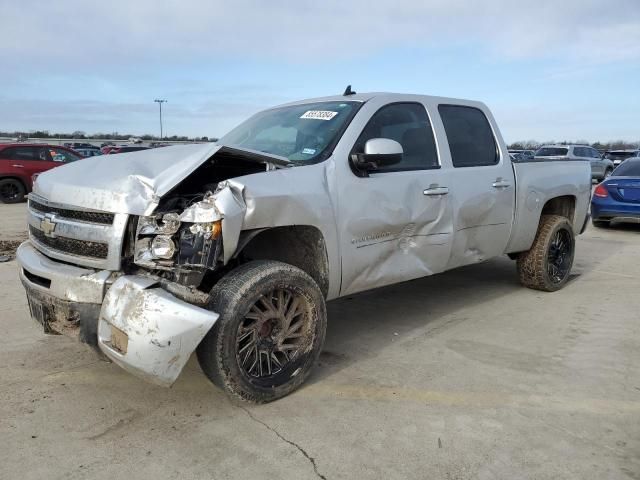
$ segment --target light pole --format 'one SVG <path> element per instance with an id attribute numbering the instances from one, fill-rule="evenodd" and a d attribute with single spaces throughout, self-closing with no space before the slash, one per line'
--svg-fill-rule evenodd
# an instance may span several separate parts
<path id="1" fill-rule="evenodd" d="M 166 103 L 168 101 L 164 99 L 156 99 L 153 101 L 159 104 L 159 108 L 160 128 L 160 140 L 164 139 L 163 138 L 163 134 L 162 115 L 162 103 Z"/>

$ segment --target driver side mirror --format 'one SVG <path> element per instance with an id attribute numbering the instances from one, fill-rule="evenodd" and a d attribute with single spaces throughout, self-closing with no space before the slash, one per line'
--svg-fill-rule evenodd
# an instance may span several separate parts
<path id="1" fill-rule="evenodd" d="M 352 154 L 352 161 L 357 168 L 365 171 L 376 170 L 380 167 L 393 165 L 402 161 L 403 155 L 403 148 L 401 144 L 395 140 L 384 138 L 376 138 L 366 141 L 363 153 Z"/>

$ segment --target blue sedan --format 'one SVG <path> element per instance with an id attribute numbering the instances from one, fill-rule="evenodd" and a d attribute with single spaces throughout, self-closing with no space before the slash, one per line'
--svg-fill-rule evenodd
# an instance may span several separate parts
<path id="1" fill-rule="evenodd" d="M 597 227 L 607 226 L 611 220 L 626 222 L 640 223 L 640 158 L 638 159 L 629 159 L 620 164 L 608 178 L 597 186 L 593 193 L 591 204 L 591 213 L 593 225 Z"/>

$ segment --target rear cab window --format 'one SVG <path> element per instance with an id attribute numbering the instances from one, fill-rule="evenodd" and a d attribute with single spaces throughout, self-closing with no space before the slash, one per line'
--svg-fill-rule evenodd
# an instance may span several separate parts
<path id="1" fill-rule="evenodd" d="M 484 113 L 479 108 L 457 105 L 442 105 L 437 106 L 442 120 L 449 145 L 453 166 L 457 168 L 481 166 L 489 166 L 498 164 L 500 159 L 497 144 L 490 124 Z"/>
<path id="2" fill-rule="evenodd" d="M 544 147 L 535 152 L 535 157 L 544 157 L 563 156 L 567 156 L 568 152 L 568 148 L 554 147 Z"/>

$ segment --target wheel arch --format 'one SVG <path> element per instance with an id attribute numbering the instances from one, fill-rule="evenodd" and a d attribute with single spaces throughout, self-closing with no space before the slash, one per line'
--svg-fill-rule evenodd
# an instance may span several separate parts
<path id="1" fill-rule="evenodd" d="M 539 226 L 544 215 L 558 215 L 567 218 L 571 224 L 573 224 L 575 215 L 576 205 L 576 197 L 573 195 L 565 195 L 559 196 L 547 200 L 542 209 L 538 221 Z"/>
<path id="2" fill-rule="evenodd" d="M 277 260 L 298 267 L 312 277 L 319 287 L 324 297 L 327 297 L 329 290 L 329 264 L 326 244 L 323 234 L 317 227 L 309 225 L 291 225 L 244 231 L 240 234 L 239 247 L 235 255 L 238 260 L 242 263 L 253 260 Z"/>
<path id="3" fill-rule="evenodd" d="M 26 193 L 29 193 L 31 189 L 30 189 L 28 184 L 26 183 L 24 179 L 19 176 L 15 175 L 7 174 L 9 175 L 0 175 L 0 180 L 10 179 L 19 181 L 22 185 L 24 188 Z"/>

